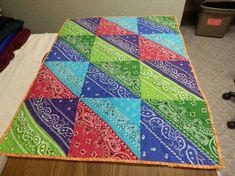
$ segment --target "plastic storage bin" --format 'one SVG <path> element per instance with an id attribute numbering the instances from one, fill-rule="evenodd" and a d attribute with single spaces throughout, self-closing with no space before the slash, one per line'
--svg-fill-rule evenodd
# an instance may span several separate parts
<path id="1" fill-rule="evenodd" d="M 199 14 L 198 16 L 195 33 L 197 35 L 203 36 L 218 37 L 222 37 L 225 35 L 229 28 L 235 14 L 235 7 L 233 3 L 226 4 L 222 3 L 206 3 L 204 4 L 200 4 Z"/>

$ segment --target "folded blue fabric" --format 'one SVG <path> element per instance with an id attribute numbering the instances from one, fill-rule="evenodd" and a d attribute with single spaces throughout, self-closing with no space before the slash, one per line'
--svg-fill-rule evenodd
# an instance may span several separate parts
<path id="1" fill-rule="evenodd" d="M 7 36 L 1 43 L 0 41 L 0 54 L 2 54 L 9 44 L 14 38 L 18 32 L 18 30 L 12 32 L 8 35 Z"/>

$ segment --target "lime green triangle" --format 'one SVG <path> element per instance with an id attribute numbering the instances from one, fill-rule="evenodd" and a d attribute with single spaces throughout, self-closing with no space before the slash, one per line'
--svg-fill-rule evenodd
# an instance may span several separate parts
<path id="1" fill-rule="evenodd" d="M 82 55 L 88 59 L 90 58 L 90 56 L 93 45 L 95 38 L 95 36 L 91 35 L 62 35 L 61 38 L 66 42 L 69 44 L 77 51 Z"/>
<path id="2" fill-rule="evenodd" d="M 82 27 L 78 24 L 70 20 L 66 20 L 59 32 L 59 36 L 71 35 L 75 36 L 88 35 L 94 36 L 94 34 L 93 34 L 84 28 Z"/>
<path id="3" fill-rule="evenodd" d="M 202 99 L 183 88 L 173 81 L 159 73 L 143 63 L 140 63 L 140 70 L 141 90 L 141 98 L 144 99 L 156 99 L 161 101 L 172 100 L 181 100 L 198 101 L 202 101 Z"/>
<path id="4" fill-rule="evenodd" d="M 64 152 L 63 151 L 57 143 L 36 123 L 24 104 L 21 107 L 15 117 L 12 125 L 11 128 L 0 145 L 0 152 L 6 153 L 19 154 L 43 155 L 52 156 L 65 156 Z"/>
<path id="5" fill-rule="evenodd" d="M 123 51 L 105 41 L 98 37 L 96 37 L 95 40 L 92 50 L 91 56 L 90 59 L 91 62 L 99 62 L 116 61 L 131 61 L 136 60 L 135 58 Z"/>
<path id="6" fill-rule="evenodd" d="M 146 17 L 141 17 L 158 25 L 165 26 L 177 32 L 178 32 L 177 25 L 175 18 L 172 16 L 150 16 Z"/>

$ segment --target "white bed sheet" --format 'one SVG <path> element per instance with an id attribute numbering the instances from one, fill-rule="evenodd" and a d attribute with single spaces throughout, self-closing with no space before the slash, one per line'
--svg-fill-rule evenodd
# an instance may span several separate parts
<path id="1" fill-rule="evenodd" d="M 43 34 L 31 34 L 29 38 L 25 44 L 19 50 L 15 51 L 15 56 L 8 66 L 4 71 L 0 73 L 0 136 L 4 135 L 4 132 L 9 125 L 19 105 L 26 94 L 38 71 L 40 67 L 42 60 L 44 56 L 51 48 L 56 38 L 57 34 L 52 34 L 47 33 Z M 6 161 L 6 157 L 0 157 L 0 174 Z"/>

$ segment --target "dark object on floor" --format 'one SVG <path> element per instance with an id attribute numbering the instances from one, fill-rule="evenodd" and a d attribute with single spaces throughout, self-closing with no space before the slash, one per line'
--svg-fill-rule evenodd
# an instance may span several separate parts
<path id="1" fill-rule="evenodd" d="M 201 3 L 200 6 L 196 27 L 195 33 L 196 35 L 214 37 L 222 37 L 225 35 L 229 28 L 235 14 L 235 2 L 220 2 L 222 3 L 217 2 L 217 3 L 210 2 L 208 3 Z"/>
<path id="2" fill-rule="evenodd" d="M 235 92 L 229 91 L 231 92 L 225 93 L 223 94 L 222 97 L 224 100 L 228 100 L 232 98 L 232 97 L 235 98 Z M 235 120 L 232 120 L 227 122 L 227 127 L 231 129 L 235 129 Z M 234 82 L 235 84 L 235 79 Z"/>
<path id="3" fill-rule="evenodd" d="M 14 58 L 14 51 L 20 48 L 27 40 L 31 32 L 29 29 L 25 28 L 22 29 L 22 30 L 17 33 L 15 37 L 10 43 L 3 53 L 0 56 L 0 72 L 4 70 L 7 66 L 9 64 L 10 60 Z"/>
<path id="4" fill-rule="evenodd" d="M 223 94 L 222 97 L 224 100 L 228 100 L 233 97 L 234 99 L 235 97 L 235 92 L 229 91 L 231 92 L 225 93 Z"/>
<path id="5" fill-rule="evenodd" d="M 235 129 L 235 121 L 231 121 L 227 122 L 227 127 L 231 129 Z"/>

